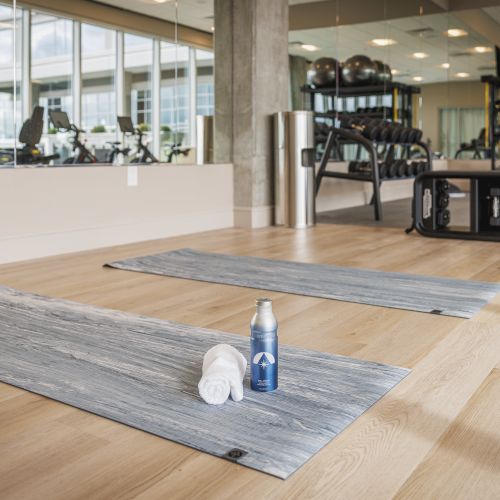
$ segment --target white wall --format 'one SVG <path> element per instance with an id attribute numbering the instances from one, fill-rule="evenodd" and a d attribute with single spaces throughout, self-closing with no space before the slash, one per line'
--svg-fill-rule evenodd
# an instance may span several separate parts
<path id="1" fill-rule="evenodd" d="M 233 226 L 233 165 L 210 165 L 198 166 L 176 165 L 123 167 L 116 166 L 0 169 L 0 263 L 23 260 L 64 253 L 165 237 Z M 133 173 L 135 168 L 138 174 L 138 186 L 128 186 L 128 172 Z"/>

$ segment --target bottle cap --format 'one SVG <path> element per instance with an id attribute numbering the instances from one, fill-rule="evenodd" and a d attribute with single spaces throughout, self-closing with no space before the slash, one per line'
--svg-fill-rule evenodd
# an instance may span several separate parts
<path id="1" fill-rule="evenodd" d="M 256 301 L 256 306 L 259 308 L 268 308 L 272 307 L 272 299 L 266 298 L 258 298 Z"/>

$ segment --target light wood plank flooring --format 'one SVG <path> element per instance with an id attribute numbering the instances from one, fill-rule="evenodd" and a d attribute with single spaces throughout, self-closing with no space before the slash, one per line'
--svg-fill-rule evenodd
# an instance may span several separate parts
<path id="1" fill-rule="evenodd" d="M 500 295 L 473 319 L 468 320 L 276 293 L 264 292 L 274 299 L 274 308 L 280 322 L 280 342 L 412 368 L 412 374 L 350 426 L 286 482 L 81 411 L 0 383 L 0 499 L 178 498 L 337 498 L 341 499 L 430 498 L 500 498 Z M 500 245 L 495 243 L 429 239 L 397 229 L 336 225 L 318 225 L 315 229 L 299 231 L 280 228 L 253 230 L 231 229 L 0 266 L 0 283 L 32 292 L 223 330 L 247 336 L 258 290 L 176 279 L 101 268 L 106 261 L 183 247 L 245 255 L 489 281 L 500 281 Z"/>

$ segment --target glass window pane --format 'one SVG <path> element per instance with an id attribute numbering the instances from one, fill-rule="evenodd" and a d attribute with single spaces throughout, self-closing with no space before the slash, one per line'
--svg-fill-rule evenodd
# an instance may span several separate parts
<path id="1" fill-rule="evenodd" d="M 57 153 L 61 156 L 58 162 L 62 162 L 72 154 L 71 147 L 68 142 L 68 134 L 58 132 L 49 121 L 48 110 L 66 111 L 72 121 L 72 64 L 73 24 L 70 20 L 33 11 L 31 25 L 31 53 L 32 97 L 34 106 L 38 105 L 45 108 L 44 121 L 44 133 L 41 138 L 45 154 L 52 154 Z"/>
<path id="2" fill-rule="evenodd" d="M 213 71 L 214 59 L 213 52 L 197 49 L 196 52 L 196 67 L 197 73 L 196 77 L 197 99 L 197 106 L 196 115 L 213 115 L 214 111 L 214 84 Z"/>
<path id="3" fill-rule="evenodd" d="M 190 131 L 190 107 L 189 62 L 190 52 L 189 47 L 161 42 L 161 101 L 160 106 L 161 142 L 162 147 L 161 156 L 161 161 L 178 160 L 174 156 L 172 159 L 170 154 L 173 146 L 177 144 L 189 146 L 191 142 Z"/>
<path id="4" fill-rule="evenodd" d="M 81 126 L 86 132 L 86 137 L 89 143 L 94 149 L 98 158 L 105 158 L 109 148 L 108 142 L 116 140 L 116 94 L 115 90 L 116 42 L 116 31 L 88 24 L 81 24 L 81 56 L 82 88 L 81 105 L 82 121 Z"/>
<path id="5" fill-rule="evenodd" d="M 17 9 L 16 14 L 16 56 L 14 59 L 14 23 L 13 8 L 1 5 L 0 10 L 0 52 L 0 147 L 5 148 L 15 148 L 18 134 L 21 124 L 21 98 L 20 93 L 21 65 L 21 9 Z M 0 158 L 0 164 L 8 164 L 13 165 L 14 152 L 5 151 Z M 16 106 L 14 106 L 14 77 L 16 80 Z M 16 68 L 16 72 L 14 72 L 14 63 Z"/>

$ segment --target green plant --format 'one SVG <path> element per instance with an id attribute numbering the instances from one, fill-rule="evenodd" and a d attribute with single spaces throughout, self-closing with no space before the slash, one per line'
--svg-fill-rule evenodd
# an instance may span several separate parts
<path id="1" fill-rule="evenodd" d="M 48 130 L 48 134 L 57 134 L 57 129 L 53 127 L 49 127 Z"/>
<path id="2" fill-rule="evenodd" d="M 106 129 L 104 125 L 96 125 L 91 129 L 91 133 L 102 133 L 106 132 Z"/>
<path id="3" fill-rule="evenodd" d="M 171 132 L 171 128 L 167 125 L 161 125 L 160 129 L 162 133 L 163 132 Z"/>
<path id="4" fill-rule="evenodd" d="M 146 132 L 150 131 L 150 127 L 149 124 L 145 123 L 142 123 L 138 125 L 138 127 L 142 132 Z"/>

